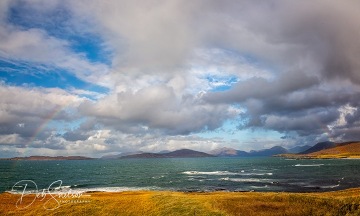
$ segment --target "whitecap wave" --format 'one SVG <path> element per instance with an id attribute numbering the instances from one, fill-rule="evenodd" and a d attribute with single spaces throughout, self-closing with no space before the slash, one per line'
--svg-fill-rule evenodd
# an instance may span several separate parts
<path id="1" fill-rule="evenodd" d="M 240 182 L 269 182 L 269 179 L 265 179 L 249 178 L 231 178 L 228 177 L 224 178 L 220 178 L 220 180 L 225 181 Z"/>
<path id="2" fill-rule="evenodd" d="M 160 176 L 153 176 L 152 179 L 157 179 L 164 178 L 166 176 L 162 175 Z"/>
<path id="3" fill-rule="evenodd" d="M 268 185 L 264 185 L 266 186 L 250 186 L 251 188 L 258 189 L 268 188 Z"/>
<path id="4" fill-rule="evenodd" d="M 81 190 L 82 190 L 86 192 L 92 191 L 97 192 L 116 192 L 133 191 L 151 190 L 157 190 L 160 188 L 156 187 L 99 187 L 95 188 L 82 188 L 78 190 Z M 75 189 L 77 190 L 79 189 Z"/>
<path id="5" fill-rule="evenodd" d="M 238 173 L 235 173 L 227 171 L 212 171 L 208 172 L 194 171 L 186 171 L 181 173 L 184 173 L 182 174 L 191 175 L 238 175 Z"/>
<path id="6" fill-rule="evenodd" d="M 246 174 L 242 174 L 240 175 L 249 176 L 262 176 L 269 175 L 270 176 L 274 174 L 272 173 L 244 173 Z"/>
<path id="7" fill-rule="evenodd" d="M 297 167 L 317 167 L 325 165 L 323 164 L 297 164 L 293 166 Z"/>
<path id="8" fill-rule="evenodd" d="M 340 184 L 336 184 L 338 185 L 331 185 L 325 186 L 321 186 L 321 188 L 326 188 L 324 189 L 329 188 L 335 188 L 340 186 Z"/>
<path id="9" fill-rule="evenodd" d="M 340 184 L 336 184 L 338 185 L 321 185 L 323 186 L 315 185 L 307 185 L 303 187 L 310 188 L 314 188 L 329 189 L 336 188 L 340 186 Z"/>

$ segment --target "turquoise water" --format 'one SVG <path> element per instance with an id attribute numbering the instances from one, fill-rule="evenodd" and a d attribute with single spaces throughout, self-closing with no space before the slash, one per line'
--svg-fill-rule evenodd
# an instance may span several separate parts
<path id="1" fill-rule="evenodd" d="M 360 186 L 360 160 L 288 160 L 281 158 L 265 158 L 181 158 L 106 160 L 53 161 L 0 161 L 0 192 L 10 191 L 17 182 L 23 180 L 30 180 L 36 183 L 37 189 L 48 188 L 53 181 L 62 180 L 62 187 L 82 191 L 114 191 L 137 190 L 162 190 L 185 191 L 214 191 L 219 190 L 238 191 L 320 191 L 337 190 Z M 28 188 L 33 187 L 28 183 Z"/>

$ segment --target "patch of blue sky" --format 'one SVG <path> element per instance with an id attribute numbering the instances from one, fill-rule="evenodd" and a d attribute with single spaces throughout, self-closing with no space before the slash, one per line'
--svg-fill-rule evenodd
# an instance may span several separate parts
<path id="1" fill-rule="evenodd" d="M 260 61 L 260 59 L 254 55 L 253 55 L 249 53 L 242 53 L 241 57 L 242 55 L 242 57 L 245 61 L 254 65 L 259 65 L 260 67 L 263 63 L 264 62 Z"/>
<path id="2" fill-rule="evenodd" d="M 238 78 L 237 77 L 233 75 L 227 76 L 209 75 L 208 74 L 205 78 L 208 82 L 210 87 L 211 87 L 210 91 L 214 92 L 225 91 L 231 89 L 234 84 L 238 82 Z"/>
<path id="3" fill-rule="evenodd" d="M 276 78 L 273 76 L 271 76 L 271 74 L 275 74 L 282 70 L 279 66 L 278 64 L 274 64 L 270 61 L 248 53 L 244 53 L 243 56 L 247 63 L 251 64 L 252 66 L 261 70 L 267 71 L 269 74 L 268 78 L 272 78 L 270 77 Z"/>
<path id="4" fill-rule="evenodd" d="M 72 41 L 72 50 L 75 52 L 85 54 L 86 58 L 92 62 L 97 62 L 109 65 L 111 65 L 112 61 L 112 53 L 108 48 L 103 45 L 103 41 L 102 40 L 99 36 L 95 35 L 90 35 L 83 37 L 75 36 L 69 39 Z"/>
<path id="5" fill-rule="evenodd" d="M 62 121 L 52 120 L 48 122 L 47 127 L 57 131 L 56 132 L 60 135 L 62 135 L 69 131 L 71 131 L 75 130 L 80 127 L 80 125 L 86 121 L 86 118 L 84 117 L 68 122 Z"/>
<path id="6" fill-rule="evenodd" d="M 269 61 L 265 59 L 258 55 L 248 52 L 240 52 L 236 50 L 228 49 L 226 49 L 225 56 L 229 57 L 233 59 L 236 59 L 241 62 L 244 62 L 257 68 L 271 71 L 275 71 L 277 70 L 276 66 Z"/>
<path id="7" fill-rule="evenodd" d="M 64 40 L 69 44 L 69 47 L 73 52 L 84 55 L 89 61 L 111 65 L 112 51 L 108 47 L 104 45 L 104 41 L 101 36 L 93 31 L 90 23 L 83 22 L 79 25 L 75 25 L 71 20 L 72 19 L 71 15 L 67 9 L 63 7 L 59 7 L 49 12 L 40 11 L 27 7 L 27 3 L 23 5 L 19 4 L 15 4 L 10 10 L 8 14 L 8 22 L 13 25 L 25 30 L 31 29 L 33 28 L 42 30 L 52 37 Z"/>
<path id="8" fill-rule="evenodd" d="M 196 134 L 200 137 L 210 139 L 219 138 L 221 137 L 224 141 L 231 142 L 234 140 L 237 140 L 240 148 L 242 143 L 248 142 L 253 140 L 256 139 L 260 141 L 263 140 L 281 140 L 281 138 L 284 135 L 276 131 L 260 129 L 252 129 L 250 128 L 238 129 L 237 122 L 234 120 L 229 120 L 224 123 L 222 127 L 216 130 L 212 131 L 206 131 Z"/>
<path id="9" fill-rule="evenodd" d="M 226 59 L 231 65 L 231 63 L 240 65 L 244 66 L 248 66 L 247 70 L 249 70 L 246 74 L 250 75 L 251 76 L 240 77 L 240 75 L 238 81 L 240 81 L 240 79 L 248 79 L 249 77 L 260 76 L 264 77 L 265 76 L 269 78 L 273 76 L 270 75 L 279 72 L 281 69 L 278 64 L 273 64 L 270 60 L 263 57 L 254 53 L 246 52 L 241 52 L 237 50 L 226 48 L 221 51 L 220 53 L 220 58 Z M 253 74 L 249 74 L 252 72 L 251 71 L 257 71 L 258 73 Z"/>
<path id="10" fill-rule="evenodd" d="M 10 85 L 21 86 L 29 86 L 49 88 L 74 89 L 78 89 L 105 94 L 109 92 L 108 88 L 94 84 L 86 82 L 78 78 L 71 73 L 65 70 L 57 68 L 44 65 L 32 64 L 27 62 L 13 61 L 6 61 L 0 59 L 0 80 Z"/>

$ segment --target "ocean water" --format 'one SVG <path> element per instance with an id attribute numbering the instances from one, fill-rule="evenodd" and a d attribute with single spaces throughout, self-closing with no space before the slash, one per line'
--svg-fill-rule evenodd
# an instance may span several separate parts
<path id="1" fill-rule="evenodd" d="M 38 190 L 57 187 L 70 189 L 74 191 L 114 191 L 147 190 L 196 191 L 216 191 L 220 190 L 231 191 L 293 191 L 297 192 L 338 190 L 355 187 L 360 187 L 360 160 L 347 160 L 343 159 L 325 160 L 291 160 L 280 158 L 264 157 L 260 158 L 177 158 L 106 160 L 53 161 L 0 161 L 0 192 L 15 190 L 20 193 L 26 182 L 27 189 Z"/>

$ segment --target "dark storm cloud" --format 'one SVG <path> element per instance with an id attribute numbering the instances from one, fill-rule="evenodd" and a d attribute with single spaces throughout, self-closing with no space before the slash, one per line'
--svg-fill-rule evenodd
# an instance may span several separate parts
<path id="1" fill-rule="evenodd" d="M 347 114 L 345 117 L 345 119 L 348 124 L 348 125 L 355 126 L 360 126 L 360 111 L 358 108 L 354 113 L 350 114 Z"/>
<path id="2" fill-rule="evenodd" d="M 300 72 L 297 73 L 285 73 L 281 75 L 273 81 L 269 81 L 263 78 L 252 78 L 245 81 L 241 81 L 234 85 L 232 89 L 226 92 L 222 92 L 208 93 L 205 97 L 208 101 L 213 102 L 227 103 L 242 102 L 248 99 L 267 99 L 270 97 L 285 95 L 289 93 L 308 88 L 320 83 L 316 77 L 310 77 Z"/>
<path id="3" fill-rule="evenodd" d="M 70 131 L 72 132 L 67 132 L 62 136 L 65 140 L 70 141 L 76 141 L 80 140 L 83 141 L 88 139 L 89 137 L 89 135 L 85 135 L 78 132 L 74 132 Z"/>
<path id="4" fill-rule="evenodd" d="M 334 88 L 327 89 L 328 86 L 315 86 L 290 92 L 285 91 L 278 94 L 270 94 L 276 90 L 269 90 L 263 93 L 262 97 L 254 97 L 254 93 L 249 91 L 249 96 L 244 96 L 244 93 L 239 93 L 241 96 L 239 101 L 233 100 L 231 102 L 240 104 L 246 111 L 242 115 L 243 122 L 240 128 L 263 128 L 271 130 L 275 130 L 283 133 L 294 132 L 301 136 L 308 136 L 312 134 L 320 134 L 324 133 L 324 129 L 333 124 L 341 117 L 341 108 L 350 104 L 355 105 L 359 99 L 360 95 L 360 91 L 349 91 L 345 88 Z M 344 123 L 347 127 L 352 128 L 351 124 L 359 121 L 358 110 L 353 113 L 346 115 Z M 221 97 L 221 93 L 215 93 L 217 101 L 219 97 L 224 102 L 227 93 L 223 93 L 225 97 Z M 337 127 L 333 127 L 335 138 L 336 134 Z M 231 94 L 236 95 L 236 92 L 231 92 Z M 341 130 L 345 131 L 344 125 Z M 211 93 L 207 97 L 213 96 Z M 353 109 L 357 109 L 356 105 Z"/>
<path id="5" fill-rule="evenodd" d="M 305 49 L 304 51 L 311 55 L 319 64 L 323 78 L 330 79 L 347 79 L 355 83 L 360 84 L 360 65 L 358 60 L 360 56 L 360 46 L 358 42 L 360 35 L 360 15 L 359 11 L 360 5 L 360 1 L 348 1 L 344 2 L 336 1 L 320 1 L 318 5 L 316 1 L 311 3 L 307 2 L 298 3 L 304 8 L 297 11 L 302 14 L 296 21 L 295 19 L 293 25 L 289 25 L 281 32 L 285 32 L 284 36 L 289 36 L 286 41 L 292 41 L 303 45 Z"/>

